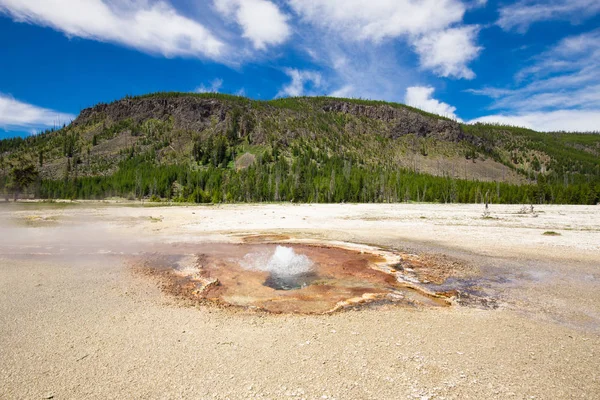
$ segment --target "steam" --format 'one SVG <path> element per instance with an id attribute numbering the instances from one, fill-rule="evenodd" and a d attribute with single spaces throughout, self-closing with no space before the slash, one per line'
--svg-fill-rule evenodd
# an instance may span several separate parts
<path id="1" fill-rule="evenodd" d="M 292 247 L 277 246 L 273 254 L 250 253 L 245 256 L 241 264 L 244 269 L 255 270 L 268 272 L 276 276 L 292 276 L 305 275 L 311 272 L 313 268 L 313 262 L 307 256 L 295 253 Z"/>

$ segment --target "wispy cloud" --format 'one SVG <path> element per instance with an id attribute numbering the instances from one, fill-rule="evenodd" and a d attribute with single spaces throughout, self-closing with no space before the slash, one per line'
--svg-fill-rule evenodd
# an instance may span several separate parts
<path id="1" fill-rule="evenodd" d="M 349 84 L 344 86 L 343 86 L 329 93 L 329 96 L 333 97 L 344 98 L 349 98 L 354 97 L 354 92 L 355 94 L 356 89 L 353 85 Z"/>
<path id="2" fill-rule="evenodd" d="M 30 132 L 55 126 L 61 126 L 65 123 L 70 123 L 76 116 L 67 113 L 63 113 L 49 109 L 40 107 L 17 100 L 10 96 L 0 93 L 0 127 L 6 130 L 13 131 L 28 131 Z"/>
<path id="3" fill-rule="evenodd" d="M 419 35 L 444 29 L 453 24 L 461 21 L 466 8 L 462 2 L 455 0 L 425 0 L 417 2 L 408 0 L 372 0 L 368 2 L 361 0 L 289 0 L 290 5 L 305 20 L 310 23 L 339 33 L 350 34 L 349 39 L 356 38 L 362 40 L 380 41 L 386 38 L 395 38 L 406 35 Z"/>
<path id="4" fill-rule="evenodd" d="M 600 2 L 597 0 L 521 0 L 516 3 L 505 6 L 499 9 L 500 16 L 497 23 L 503 30 L 515 30 L 521 33 L 526 32 L 532 24 L 538 22 L 556 20 L 566 20 L 575 23 L 580 22 L 597 14 L 600 12 Z"/>
<path id="5" fill-rule="evenodd" d="M 571 130 L 584 129 L 596 131 L 600 129 L 597 118 L 600 114 L 600 29 L 582 34 L 565 38 L 533 59 L 531 63 L 520 70 L 515 77 L 515 84 L 511 87 L 498 88 L 493 86 L 469 91 L 473 94 L 487 96 L 495 100 L 489 108 L 495 111 L 494 115 L 478 119 L 488 121 L 495 118 L 506 122 L 510 117 L 519 125 L 533 127 L 544 130 L 566 130 L 571 122 Z M 536 124 L 534 118 L 541 118 Z M 572 120 L 561 118 L 578 118 Z"/>
<path id="6" fill-rule="evenodd" d="M 322 66 L 324 92 L 336 97 L 348 97 L 400 101 L 408 84 L 415 81 L 418 75 L 417 70 L 406 65 L 402 59 L 397 57 L 393 44 L 387 43 L 380 46 L 374 46 L 369 43 L 347 43 L 331 39 L 319 46 L 317 41 L 311 43 L 315 55 L 313 58 L 314 62 Z"/>
<path id="7" fill-rule="evenodd" d="M 284 71 L 291 78 L 291 82 L 281 88 L 276 97 L 292 97 L 306 95 L 316 95 L 318 89 L 322 89 L 322 77 L 320 73 L 313 71 L 307 71 L 289 68 Z"/>
<path id="8" fill-rule="evenodd" d="M 221 89 L 223 84 L 223 80 L 219 78 L 216 78 L 210 82 L 208 86 L 207 86 L 203 84 L 198 87 L 194 90 L 197 93 L 212 93 L 217 92 Z"/>
<path id="9" fill-rule="evenodd" d="M 359 0 L 289 0 L 289 4 L 304 22 L 322 29 L 329 38 L 334 33 L 337 40 L 353 43 L 364 42 L 377 46 L 388 40 L 395 39 L 403 40 L 413 47 L 420 58 L 422 67 L 444 77 L 472 79 L 475 75 L 467 65 L 477 57 L 481 49 L 476 43 L 478 28 L 474 26 L 463 26 L 462 22 L 467 6 L 458 0 L 425 0 L 418 2 L 407 0 L 373 0 L 366 2 Z"/>
<path id="10" fill-rule="evenodd" d="M 226 45 L 201 24 L 180 14 L 166 1 L 131 1 L 127 2 L 103 0 L 0 0 L 0 11 L 11 16 L 14 20 L 50 27 L 71 36 L 107 42 L 115 43 L 150 53 L 161 54 L 167 57 L 181 56 L 219 59 L 223 54 Z"/>

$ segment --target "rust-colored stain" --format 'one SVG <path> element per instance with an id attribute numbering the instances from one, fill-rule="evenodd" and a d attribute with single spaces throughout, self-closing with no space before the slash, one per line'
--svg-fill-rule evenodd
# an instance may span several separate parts
<path id="1" fill-rule="evenodd" d="M 373 254 L 329 246 L 282 244 L 292 248 L 296 254 L 308 257 L 312 262 L 312 270 L 307 274 L 294 278 L 300 283 L 291 290 L 280 290 L 273 282 L 274 278 L 270 272 L 247 268 L 245 264 L 255 254 L 272 254 L 278 245 L 250 241 L 243 244 L 210 244 L 165 246 L 154 254 L 146 254 L 133 261 L 139 270 L 159 278 L 164 291 L 177 297 L 226 306 L 234 306 L 262 310 L 273 313 L 322 314 L 374 304 L 398 304 L 408 306 L 420 306 L 443 307 L 451 304 L 446 298 L 426 291 L 411 283 L 399 281 L 395 272 L 388 273 L 376 268 L 375 264 L 384 261 L 382 257 Z"/>

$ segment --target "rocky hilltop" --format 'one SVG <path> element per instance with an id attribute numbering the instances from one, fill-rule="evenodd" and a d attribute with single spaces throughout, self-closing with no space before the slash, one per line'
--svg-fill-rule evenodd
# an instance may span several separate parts
<path id="1" fill-rule="evenodd" d="M 73 122 L 73 126 L 88 125 L 91 121 L 106 120 L 114 122 L 130 119 L 138 123 L 151 119 L 166 120 L 173 117 L 175 124 L 174 128 L 189 130 L 202 131 L 210 122 L 211 118 L 215 118 L 219 121 L 224 121 L 231 106 L 228 102 L 217 99 L 184 96 L 180 97 L 150 97 L 135 99 L 128 98 L 108 104 L 101 104 L 82 110 L 80 114 Z"/>
<path id="2" fill-rule="evenodd" d="M 298 113 L 291 110 L 283 110 L 267 103 L 258 108 L 255 102 L 229 101 L 221 99 L 190 96 L 155 96 L 132 99 L 128 98 L 108 104 L 102 104 L 83 110 L 72 125 L 79 126 L 102 119 L 116 122 L 129 119 L 140 124 L 149 119 L 167 120 L 172 117 L 175 129 L 201 132 L 206 129 L 214 122 L 224 123 L 233 109 L 255 120 L 267 118 L 296 117 Z M 411 134 L 421 137 L 432 137 L 442 140 L 457 142 L 465 139 L 464 133 L 457 122 L 430 114 L 429 115 L 407 107 L 393 107 L 386 104 L 368 105 L 339 100 L 322 100 L 320 104 L 315 104 L 313 99 L 299 99 L 307 109 L 302 111 L 311 113 L 346 114 L 357 117 L 385 123 L 385 135 L 394 139 Z M 241 132 L 246 135 L 252 132 Z M 294 136 L 294 132 L 289 132 Z"/>

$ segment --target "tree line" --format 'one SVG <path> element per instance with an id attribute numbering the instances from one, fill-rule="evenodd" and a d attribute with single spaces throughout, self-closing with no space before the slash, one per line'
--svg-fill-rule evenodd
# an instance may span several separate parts
<path id="1" fill-rule="evenodd" d="M 584 183 L 566 185 L 548 181 L 541 173 L 535 184 L 517 185 L 499 182 L 485 182 L 473 180 L 465 180 L 421 174 L 407 169 L 393 169 L 371 165 L 363 165 L 352 160 L 334 156 L 320 163 L 304 154 L 293 157 L 273 156 L 271 152 L 266 152 L 247 168 L 239 169 L 225 165 L 232 155 L 228 151 L 222 152 L 213 148 L 212 156 L 205 159 L 201 155 L 197 164 L 157 165 L 150 154 L 135 155 L 120 163 L 117 172 L 109 176 L 81 177 L 66 177 L 60 180 L 32 179 L 30 190 L 40 199 L 102 199 L 115 196 L 133 199 L 145 199 L 200 203 L 249 202 L 290 202 L 322 203 L 363 202 L 367 203 L 404 202 L 475 203 L 487 201 L 494 203 L 577 204 L 597 204 L 600 200 L 600 182 Z M 10 178 L 0 179 L 0 187 L 10 187 Z M 222 159 L 213 155 L 223 154 Z"/>

